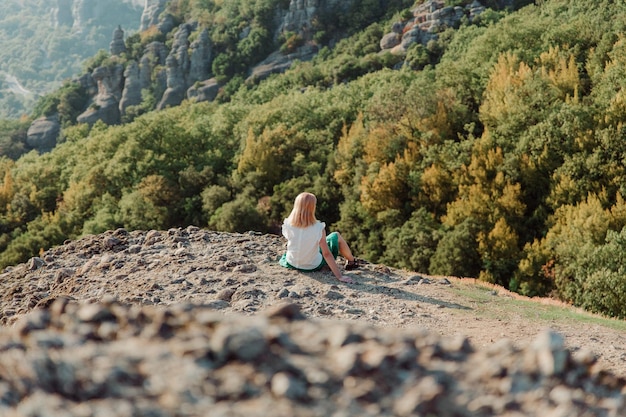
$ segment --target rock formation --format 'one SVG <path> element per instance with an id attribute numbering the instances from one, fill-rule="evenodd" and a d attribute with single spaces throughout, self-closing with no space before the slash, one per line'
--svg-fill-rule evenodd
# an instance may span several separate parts
<path id="1" fill-rule="evenodd" d="M 146 47 L 144 56 L 148 56 L 154 59 L 154 65 L 165 65 L 166 61 L 169 51 L 166 45 L 162 42 L 154 41 L 147 45 Z"/>
<path id="2" fill-rule="evenodd" d="M 186 87 L 183 73 L 179 66 L 177 59 L 173 55 L 169 55 L 166 60 L 167 72 L 167 88 L 162 96 L 161 100 L 157 106 L 157 110 L 161 110 L 168 107 L 179 105 L 185 97 Z"/>
<path id="3" fill-rule="evenodd" d="M 198 39 L 194 41 L 191 45 L 190 63 L 188 79 L 188 84 L 191 85 L 197 81 L 203 81 L 208 79 L 211 71 L 212 55 L 212 48 L 207 29 L 203 29 L 200 33 Z"/>
<path id="4" fill-rule="evenodd" d="M 138 64 L 134 61 L 128 62 L 128 64 L 124 73 L 124 87 L 119 105 L 120 114 L 123 116 L 129 106 L 139 105 L 142 101 L 142 81 L 140 77 L 140 70 Z"/>
<path id="5" fill-rule="evenodd" d="M 164 10 L 167 0 L 145 0 L 143 12 L 141 18 L 140 31 L 143 31 L 159 23 L 159 17 Z"/>
<path id="6" fill-rule="evenodd" d="M 189 37 L 196 27 L 188 23 L 180 25 L 174 36 L 174 38 L 170 52 L 176 59 L 179 67 L 182 72 L 185 82 L 190 72 L 190 66 L 189 47 L 190 49 Z"/>
<path id="7" fill-rule="evenodd" d="M 305 39 L 310 41 L 312 33 L 313 20 L 320 12 L 329 13 L 344 11 L 352 5 L 355 0 L 290 0 L 289 7 L 282 17 L 282 22 L 278 33 L 291 32 L 297 33 Z"/>
<path id="8" fill-rule="evenodd" d="M 477 0 L 464 8 L 458 6 L 454 7 L 446 6 L 443 0 L 428 0 L 416 6 L 413 10 L 413 18 L 402 22 L 395 22 L 390 33 L 384 35 L 380 42 L 380 46 L 381 50 L 390 52 L 397 55 L 404 55 L 410 46 L 416 43 L 427 45 L 428 42 L 438 38 L 438 33 L 448 28 L 457 27 L 463 17 L 467 16 L 470 22 L 477 18 L 486 8 Z"/>
<path id="9" fill-rule="evenodd" d="M 110 43 L 109 50 L 111 56 L 118 56 L 125 52 L 126 52 L 126 48 L 124 40 L 124 32 L 120 25 L 113 31 L 113 38 Z"/>
<path id="10" fill-rule="evenodd" d="M 57 138 L 60 132 L 60 125 L 58 116 L 57 114 L 47 117 L 42 117 L 34 121 L 28 129 L 26 142 L 29 147 L 36 150 L 41 153 L 48 152 L 52 150 L 56 146 Z"/>
<path id="11" fill-rule="evenodd" d="M 151 83 L 151 78 L 152 66 L 150 61 L 150 57 L 146 54 L 141 59 L 139 66 L 139 77 L 140 85 L 141 89 L 148 88 Z"/>
<path id="12" fill-rule="evenodd" d="M 121 97 L 120 83 L 122 78 L 123 67 L 119 64 L 111 68 L 105 67 L 98 67 L 93 71 L 92 76 L 96 83 L 98 88 L 97 94 L 92 100 L 92 102 L 87 110 L 77 117 L 77 121 L 80 123 L 94 124 L 96 121 L 100 120 L 109 125 L 119 124 L 121 121 L 121 116 L 119 108 L 119 101 Z"/>
<path id="13" fill-rule="evenodd" d="M 167 74 L 167 87 L 157 107 L 157 111 L 167 107 L 179 105 L 186 97 L 187 85 L 187 78 L 190 73 L 190 61 L 188 51 L 189 47 L 189 43 L 188 39 L 192 29 L 191 25 L 187 24 L 183 24 L 179 28 L 175 35 L 170 52 L 166 60 Z"/>
<path id="14" fill-rule="evenodd" d="M 312 20 L 317 13 L 320 1 L 318 0 L 290 0 L 289 8 L 283 19 L 283 22 L 279 32 L 292 32 L 297 33 L 306 39 L 310 39 L 310 32 L 312 25 Z"/>
<path id="15" fill-rule="evenodd" d="M 80 85 L 86 92 L 88 96 L 95 96 L 98 91 L 98 86 L 96 82 L 90 73 L 86 73 L 88 74 L 84 74 L 77 79 L 76 80 Z"/>
<path id="16" fill-rule="evenodd" d="M 289 69 L 295 60 L 304 61 L 310 60 L 314 57 L 318 50 L 316 46 L 311 44 L 307 44 L 291 54 L 285 55 L 278 51 L 271 54 L 264 60 L 251 69 L 250 74 L 247 81 L 259 81 L 268 77 L 269 75 L 284 72 Z"/>
<path id="17" fill-rule="evenodd" d="M 401 39 L 402 39 L 401 35 L 395 32 L 392 32 L 387 34 L 381 39 L 380 43 L 380 47 L 382 50 L 391 49 L 400 44 Z"/>
<path id="18" fill-rule="evenodd" d="M 172 31 L 176 26 L 176 21 L 175 17 L 168 13 L 161 18 L 158 25 L 157 24 L 157 29 L 162 33 L 168 33 Z"/>
<path id="19" fill-rule="evenodd" d="M 272 53 L 265 59 L 250 70 L 248 81 L 257 80 L 261 80 L 274 73 L 280 73 L 288 69 L 295 60 L 303 61 L 307 61 L 313 58 L 318 51 L 317 45 L 311 41 L 313 34 L 313 21 L 319 13 L 334 13 L 343 12 L 353 4 L 355 0 L 290 0 L 289 8 L 280 15 L 280 23 L 277 31 L 276 36 L 290 32 L 298 34 L 306 43 L 293 53 L 285 55 L 279 52 Z"/>
<path id="20" fill-rule="evenodd" d="M 201 82 L 198 82 L 191 86 L 187 91 L 187 97 L 197 102 L 204 101 L 214 101 L 220 89 L 220 85 L 215 78 L 212 78 Z"/>
<path id="21" fill-rule="evenodd" d="M 81 77 L 80 83 L 92 97 L 90 108 L 78 117 L 79 122 L 94 123 L 97 119 L 109 124 L 119 123 L 127 108 L 141 103 L 141 90 L 151 88 L 157 101 L 157 110 L 178 105 L 186 98 L 198 101 L 210 101 L 216 99 L 220 86 L 216 80 L 211 78 L 211 67 L 213 56 L 212 46 L 207 30 L 202 30 L 191 45 L 188 37 L 197 29 L 197 24 L 185 23 L 180 25 L 174 34 L 171 46 L 155 41 L 146 46 L 144 54 L 138 63 L 129 63 L 125 70 L 119 66 L 106 69 L 100 67 L 91 75 Z M 298 33 L 306 42 L 294 52 L 286 55 L 277 50 L 248 71 L 248 81 L 259 81 L 274 73 L 285 72 L 295 60 L 304 61 L 312 59 L 318 50 L 312 39 L 313 18 L 320 13 L 344 12 L 354 1 L 326 0 L 290 0 L 289 9 L 277 12 L 278 28 L 276 34 L 290 32 Z M 385 34 L 380 41 L 380 49 L 403 56 L 411 45 L 418 43 L 425 45 L 447 27 L 457 27 L 463 17 L 467 17 L 470 22 L 477 18 L 485 9 L 478 0 L 465 7 L 445 7 L 444 0 L 428 0 L 413 8 L 413 18 L 393 23 L 390 33 Z M 68 24 L 73 20 L 73 25 L 78 28 L 103 12 L 104 3 L 93 0 L 56 0 L 55 12 L 59 21 Z M 169 33 L 173 29 L 174 21 L 171 15 L 164 15 L 167 0 L 145 0 L 141 22 L 141 30 L 155 27 L 163 33 Z M 122 27 L 118 26 L 113 33 L 110 49 L 111 56 L 118 56 L 126 50 Z M 72 20 L 65 11 L 71 6 Z M 244 28 L 241 36 L 246 36 L 248 29 Z M 506 5 L 511 0 L 503 0 L 501 4 Z"/>

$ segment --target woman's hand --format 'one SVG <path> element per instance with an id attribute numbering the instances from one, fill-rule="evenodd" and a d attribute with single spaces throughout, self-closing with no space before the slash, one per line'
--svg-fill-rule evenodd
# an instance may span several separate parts
<path id="1" fill-rule="evenodd" d="M 356 282 L 353 279 L 347 276 L 343 275 L 341 275 L 340 278 L 337 279 L 340 281 L 346 283 L 354 284 Z"/>

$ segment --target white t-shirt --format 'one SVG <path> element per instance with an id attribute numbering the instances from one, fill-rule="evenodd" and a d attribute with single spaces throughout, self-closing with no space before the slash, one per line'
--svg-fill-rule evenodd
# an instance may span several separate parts
<path id="1" fill-rule="evenodd" d="M 287 244 L 286 261 L 292 266 L 301 269 L 310 270 L 315 269 L 321 265 L 323 257 L 319 249 L 319 242 L 322 237 L 325 227 L 325 223 L 320 221 L 306 228 L 293 227 L 286 219 L 282 226 L 282 234 L 288 240 Z"/>

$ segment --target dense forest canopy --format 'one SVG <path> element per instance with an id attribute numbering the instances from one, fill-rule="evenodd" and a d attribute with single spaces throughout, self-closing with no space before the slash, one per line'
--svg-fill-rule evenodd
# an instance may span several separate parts
<path id="1" fill-rule="evenodd" d="M 65 124 L 62 143 L 49 153 L 30 152 L 15 160 L 6 157 L 0 161 L 0 264 L 8 267 L 66 239 L 121 227 L 132 229 L 161 229 L 192 224 L 217 230 L 277 232 L 297 193 L 307 190 L 318 195 L 318 217 L 345 235 L 359 255 L 372 261 L 432 274 L 477 277 L 527 295 L 549 295 L 610 316 L 626 318 L 626 126 L 626 43 L 625 39 L 626 3 L 610 1 L 546 0 L 520 8 L 485 12 L 483 19 L 443 31 L 427 45 L 416 45 L 402 58 L 380 53 L 379 40 L 413 3 L 389 2 L 389 8 L 351 20 L 349 14 L 324 21 L 317 39 L 321 50 L 314 60 L 296 63 L 287 71 L 254 84 L 244 82 L 237 58 L 258 56 L 260 45 L 228 36 L 231 19 L 239 27 L 243 18 L 264 39 L 264 16 L 284 2 L 268 0 L 204 1 L 172 1 L 168 9 L 182 20 L 191 19 L 225 36 L 220 50 L 224 58 L 216 69 L 226 83 L 221 99 L 147 112 L 120 126 Z M 154 38 L 144 34 L 128 40 L 130 50 Z M 5 125 L 11 133 L 24 127 L 13 121 Z M 343 28 L 342 38 L 333 37 L 333 27 Z"/>

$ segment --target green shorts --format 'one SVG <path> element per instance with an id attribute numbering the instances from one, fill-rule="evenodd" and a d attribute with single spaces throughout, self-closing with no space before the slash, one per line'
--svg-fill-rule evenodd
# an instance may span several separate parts
<path id="1" fill-rule="evenodd" d="M 337 232 L 333 232 L 326 236 L 326 241 L 333 256 L 336 259 L 339 254 L 339 238 Z M 286 253 L 282 255 L 282 256 L 279 262 L 281 266 L 286 267 L 291 269 L 295 269 L 303 271 L 318 271 L 328 264 L 323 257 L 322 261 L 318 267 L 309 270 L 305 269 L 297 268 L 289 264 L 286 260 Z"/>

